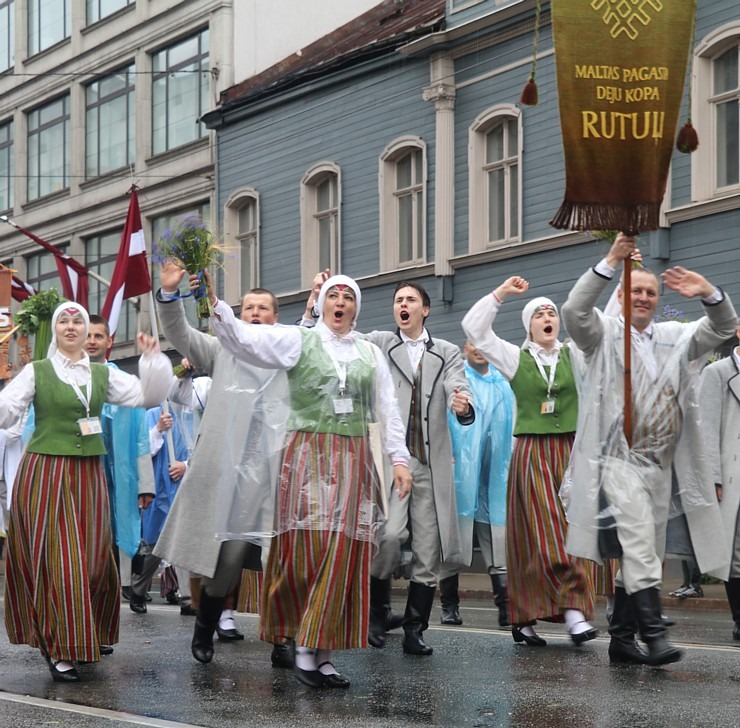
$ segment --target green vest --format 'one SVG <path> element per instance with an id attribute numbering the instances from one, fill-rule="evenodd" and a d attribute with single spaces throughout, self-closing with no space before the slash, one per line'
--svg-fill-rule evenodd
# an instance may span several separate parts
<path id="1" fill-rule="evenodd" d="M 542 403 L 547 400 L 547 384 L 543 378 L 530 351 L 522 351 L 518 369 L 510 383 L 515 395 L 517 409 L 514 436 L 525 434 L 543 435 L 572 433 L 576 431 L 578 412 L 578 396 L 571 363 L 570 351 L 567 346 L 562 346 L 551 393 L 554 404 L 554 412 L 550 414 L 541 414 Z M 544 366 L 544 372 L 549 375 L 550 367 Z"/>
<path id="2" fill-rule="evenodd" d="M 333 361 L 322 345 L 321 338 L 310 330 L 300 329 L 303 337 L 301 355 L 298 362 L 288 373 L 290 388 L 291 413 L 287 424 L 288 430 L 358 436 L 365 436 L 374 399 L 375 360 L 371 346 L 365 341 L 356 341 L 361 356 L 346 365 L 346 380 L 344 393 L 339 392 L 339 377 Z M 335 410 L 335 400 L 351 402 L 352 412 L 338 414 Z"/>
<path id="3" fill-rule="evenodd" d="M 35 417 L 35 429 L 26 449 L 34 453 L 63 456 L 98 456 L 106 453 L 101 435 L 81 435 L 77 420 L 87 416 L 86 410 L 78 399 L 72 387 L 57 376 L 50 359 L 33 362 L 35 381 L 35 394 L 33 402 Z M 100 417 L 108 386 L 108 369 L 104 364 L 91 363 L 92 379 L 90 415 Z M 82 387 L 83 395 L 87 388 Z"/>

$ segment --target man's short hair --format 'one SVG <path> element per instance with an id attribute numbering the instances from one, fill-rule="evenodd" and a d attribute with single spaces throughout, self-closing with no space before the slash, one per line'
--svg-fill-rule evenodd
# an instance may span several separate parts
<path id="1" fill-rule="evenodd" d="M 97 314 L 89 314 L 89 321 L 90 325 L 95 324 L 104 326 L 106 334 L 106 336 L 110 337 L 110 329 L 109 322 L 103 317 Z"/>
<path id="2" fill-rule="evenodd" d="M 248 295 L 252 294 L 261 295 L 265 295 L 270 296 L 273 307 L 275 315 L 279 313 L 279 302 L 277 298 L 270 290 L 263 288 L 259 287 L 255 287 L 247 291 L 242 298 L 241 304 L 243 308 L 244 298 Z"/>
<path id="3" fill-rule="evenodd" d="M 423 306 L 427 307 L 431 307 L 430 298 L 425 288 L 419 283 L 407 281 L 401 281 L 396 285 L 393 297 L 394 299 L 399 290 L 406 287 L 410 287 L 417 291 L 421 298 Z"/>
<path id="4" fill-rule="evenodd" d="M 631 271 L 632 274 L 639 273 L 647 274 L 651 276 L 660 284 L 659 278 L 657 274 L 645 266 L 640 266 L 638 267 L 633 267 Z M 620 276 L 620 284 L 622 283 L 624 275 L 623 270 Z"/>

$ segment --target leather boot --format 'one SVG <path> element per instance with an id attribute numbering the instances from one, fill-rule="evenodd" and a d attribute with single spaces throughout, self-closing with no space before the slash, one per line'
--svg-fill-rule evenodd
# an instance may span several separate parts
<path id="1" fill-rule="evenodd" d="M 401 615 L 393 614 L 391 607 L 391 579 L 382 579 L 371 577 L 370 586 L 370 621 L 368 635 L 368 641 L 371 646 L 381 649 L 385 643 L 385 632 L 401 627 L 404 619 Z"/>
<path id="2" fill-rule="evenodd" d="M 404 635 L 402 646 L 405 653 L 415 655 L 432 655 L 433 649 L 425 644 L 422 636 L 427 627 L 437 588 L 427 586 L 411 581 L 409 585 L 409 590 L 403 625 Z"/>
<path id="3" fill-rule="evenodd" d="M 508 600 L 507 579 L 506 574 L 490 574 L 493 591 L 493 599 L 494 603 L 498 608 L 498 623 L 500 627 L 505 627 L 510 625 L 508 610 Z"/>
<path id="4" fill-rule="evenodd" d="M 463 622 L 459 612 L 459 579 L 457 574 L 441 580 L 439 584 L 441 607 L 441 624 L 446 625 L 461 625 Z"/>
<path id="5" fill-rule="evenodd" d="M 208 663 L 212 660 L 214 651 L 213 635 L 216 630 L 225 602 L 225 597 L 212 597 L 207 594 L 206 590 L 202 589 L 200 595 L 200 604 L 195 623 L 191 647 L 191 651 L 195 659 L 203 663 Z"/>
<path id="6" fill-rule="evenodd" d="M 615 590 L 614 607 L 609 628 L 611 639 L 609 647 L 610 663 L 646 664 L 647 655 L 640 647 L 635 638 L 638 630 L 638 626 L 629 596 L 623 588 L 617 586 Z"/>
<path id="7" fill-rule="evenodd" d="M 725 582 L 725 588 L 734 623 L 733 632 L 733 640 L 740 640 L 740 578 L 735 578 Z"/>
<path id="8" fill-rule="evenodd" d="M 683 656 L 681 650 L 669 644 L 665 638 L 666 629 L 662 621 L 661 615 L 660 592 L 658 588 L 647 588 L 634 593 L 630 597 L 642 639 L 646 643 L 648 650 L 646 664 L 654 666 L 673 663 L 679 661 Z"/>

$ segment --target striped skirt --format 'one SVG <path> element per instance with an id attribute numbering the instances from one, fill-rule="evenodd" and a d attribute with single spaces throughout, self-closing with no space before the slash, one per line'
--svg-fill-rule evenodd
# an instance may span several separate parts
<path id="1" fill-rule="evenodd" d="M 509 473 L 506 533 L 510 623 L 520 626 L 532 624 L 538 619 L 562 623 L 564 611 L 569 608 L 578 609 L 590 620 L 595 607 L 589 562 L 571 557 L 565 550 L 567 524 L 564 510 L 558 493 L 569 459 L 573 441 L 573 434 L 552 436 L 522 435 L 517 438 Z"/>
<path id="2" fill-rule="evenodd" d="M 66 457 L 26 453 L 21 462 L 12 498 L 5 583 L 5 622 L 10 643 L 35 646 L 52 659 L 90 662 L 99 660 L 99 644 L 115 644 L 118 640 L 120 597 L 120 583 L 113 555 L 109 503 L 101 457 Z"/>
<path id="3" fill-rule="evenodd" d="M 373 539 L 378 519 L 377 500 L 378 482 L 366 438 L 297 432 L 293 434 L 283 454 L 282 475 L 277 499 L 276 520 L 278 535 L 273 539 L 262 589 L 261 620 L 261 636 L 264 641 L 276 643 L 294 639 L 297 645 L 323 649 L 348 649 L 367 646 L 370 565 L 373 553 Z"/>

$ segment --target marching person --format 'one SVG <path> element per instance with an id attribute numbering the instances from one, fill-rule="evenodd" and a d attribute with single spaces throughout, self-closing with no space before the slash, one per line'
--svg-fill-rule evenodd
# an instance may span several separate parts
<path id="1" fill-rule="evenodd" d="M 526 337 L 522 346 L 518 347 L 498 337 L 491 328 L 501 306 L 510 295 L 521 295 L 529 289 L 529 283 L 521 276 L 512 276 L 475 304 L 463 319 L 462 326 L 473 345 L 510 383 L 516 399 L 515 446 L 510 468 L 506 516 L 506 560 L 508 568 L 509 617 L 514 641 L 542 647 L 547 643 L 534 629 L 537 620 L 564 622 L 571 639 L 577 646 L 595 638 L 598 632 L 590 623 L 594 607 L 594 595 L 588 567 L 584 561 L 570 557 L 565 548 L 567 527 L 565 512 L 558 493 L 570 458 L 578 414 L 578 399 L 571 349 L 559 341 L 560 321 L 555 304 L 549 298 L 537 297 L 525 304 L 522 316 Z"/>
<path id="2" fill-rule="evenodd" d="M 587 372 L 582 391 L 578 442 L 573 452 L 568 544 L 569 553 L 600 562 L 598 513 L 612 513 L 622 553 L 616 583 L 609 652 L 611 661 L 663 665 L 682 659 L 681 651 L 667 642 L 659 605 L 665 540 L 671 494 L 671 467 L 678 477 L 680 501 L 685 513 L 696 559 L 702 571 L 727 578 L 728 556 L 718 545 L 723 530 L 709 464 L 704 451 L 698 413 L 698 376 L 701 359 L 733 334 L 737 319 L 730 299 L 700 274 L 677 266 L 661 274 L 664 285 L 688 298 L 701 297 L 706 314 L 698 323 L 653 322 L 659 299 L 659 279 L 645 267 L 632 270 L 631 290 L 619 292 L 620 305 L 631 310 L 632 374 L 632 440 L 627 442 L 624 432 L 624 353 L 625 319 L 606 316 L 594 306 L 622 262 L 629 259 L 636 250 L 634 237 L 619 233 L 605 258 L 579 278 L 563 308 L 563 319 L 574 342 L 584 354 Z M 634 640 L 638 629 L 649 650 L 645 653 Z"/>
<path id="3" fill-rule="evenodd" d="M 139 364 L 140 378 L 91 362 L 84 349 L 89 319 L 84 307 L 65 301 L 55 311 L 52 318 L 52 341 L 47 359 L 30 363 L 0 392 L 0 427 L 7 427 L 20 418 L 31 403 L 35 409 L 35 429 L 24 453 L 16 479 L 11 507 L 5 586 L 5 623 L 10 642 L 38 648 L 47 661 L 54 681 L 79 682 L 75 663 L 99 661 L 102 646 L 118 642 L 120 587 L 112 547 L 110 510 L 102 460 L 104 452 L 100 420 L 103 402 L 135 408 L 154 405 L 166 396 L 172 377 L 172 366 L 154 338 L 139 334 L 138 343 L 142 354 Z"/>

